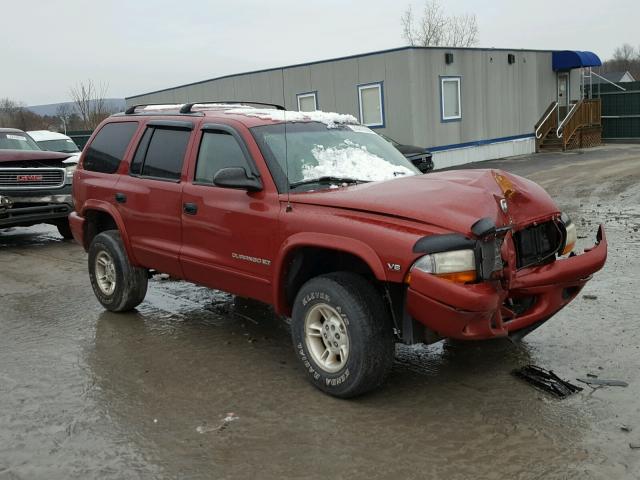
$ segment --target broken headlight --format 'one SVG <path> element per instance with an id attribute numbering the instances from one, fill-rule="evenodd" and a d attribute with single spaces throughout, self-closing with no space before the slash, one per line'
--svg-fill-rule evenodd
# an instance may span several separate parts
<path id="1" fill-rule="evenodd" d="M 474 282 L 477 278 L 476 262 L 474 250 L 468 249 L 464 249 L 425 255 L 416 260 L 410 270 L 408 277 L 409 282 L 411 273 L 414 269 L 429 273 L 441 278 L 460 283 L 465 283 Z"/>
<path id="2" fill-rule="evenodd" d="M 575 225 L 570 218 L 566 213 L 561 213 L 561 220 L 564 226 L 565 232 L 565 239 L 564 244 L 562 250 L 562 255 L 569 254 L 573 249 L 576 243 L 577 239 L 577 231 Z"/>

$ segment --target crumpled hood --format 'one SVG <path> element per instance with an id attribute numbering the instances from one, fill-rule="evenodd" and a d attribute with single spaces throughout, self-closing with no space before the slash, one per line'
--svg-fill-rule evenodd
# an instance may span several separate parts
<path id="1" fill-rule="evenodd" d="M 27 150 L 10 150 L 0 149 L 0 164 L 6 162 L 25 161 L 62 160 L 69 158 L 71 154 L 47 151 Z"/>
<path id="2" fill-rule="evenodd" d="M 444 171 L 442 172 L 398 178 L 382 182 L 375 182 L 347 187 L 295 194 L 290 195 L 291 202 L 318 205 L 376 213 L 409 219 L 469 235 L 471 226 L 480 218 L 489 217 L 499 226 L 512 225 L 516 229 L 559 213 L 558 208 L 542 187 L 527 179 L 498 170 L 478 169 Z M 494 178 L 496 173 L 505 177 L 511 182 L 516 192 L 507 200 L 508 206 L 507 215 L 502 212 L 499 201 L 505 196 Z"/>

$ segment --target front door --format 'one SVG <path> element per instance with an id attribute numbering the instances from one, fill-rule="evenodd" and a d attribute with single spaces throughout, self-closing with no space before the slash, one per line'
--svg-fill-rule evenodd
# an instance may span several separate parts
<path id="1" fill-rule="evenodd" d="M 570 103 L 570 91 L 569 72 L 559 72 L 557 75 L 557 91 L 558 113 L 558 124 L 560 124 L 567 115 Z"/>
<path id="2" fill-rule="evenodd" d="M 275 247 L 278 231 L 279 200 L 275 192 L 249 192 L 245 190 L 219 187 L 213 184 L 214 175 L 222 168 L 242 167 L 248 172 L 257 172 L 242 138 L 236 131 L 226 126 L 206 126 L 201 133 L 200 145 L 194 172 L 184 186 L 182 224 L 183 238 L 181 256 L 182 269 L 187 280 L 238 295 L 257 299 L 272 304 L 271 286 L 274 267 Z"/>

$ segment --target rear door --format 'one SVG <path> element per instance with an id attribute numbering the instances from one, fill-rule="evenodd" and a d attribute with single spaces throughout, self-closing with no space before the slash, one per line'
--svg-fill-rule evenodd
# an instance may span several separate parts
<path id="1" fill-rule="evenodd" d="M 272 301 L 270 288 L 273 269 L 273 254 L 278 230 L 279 199 L 276 192 L 268 188 L 258 192 L 249 192 L 245 190 L 219 187 L 213 184 L 214 175 L 222 168 L 241 167 L 255 176 L 260 176 L 243 138 L 236 130 L 226 125 L 204 125 L 198 136 L 198 149 L 196 161 L 183 188 L 183 245 L 181 257 L 185 278 L 191 281 L 235 294 L 268 302 Z"/>
<path id="2" fill-rule="evenodd" d="M 183 168 L 185 155 L 189 147 L 193 126 L 193 122 L 157 120 L 148 122 L 131 162 L 129 174 L 121 176 L 116 188 L 116 203 L 124 222 L 136 260 L 143 266 L 179 277 L 183 277 L 179 259 L 182 237 L 181 225 L 182 207 Z"/>

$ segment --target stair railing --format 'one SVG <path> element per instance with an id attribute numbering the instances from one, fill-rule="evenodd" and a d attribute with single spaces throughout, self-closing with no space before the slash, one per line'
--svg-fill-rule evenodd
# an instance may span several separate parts
<path id="1" fill-rule="evenodd" d="M 582 99 L 574 105 L 558 127 L 557 132 L 557 137 L 563 139 L 563 149 L 565 149 L 571 138 L 581 127 L 601 126 L 601 99 Z"/>
<path id="2" fill-rule="evenodd" d="M 583 100 L 581 100 L 576 103 L 574 103 L 569 111 L 565 117 L 560 123 L 557 128 L 556 133 L 557 138 L 562 138 L 565 125 L 571 121 L 573 117 L 574 113 L 582 104 Z"/>
<path id="3" fill-rule="evenodd" d="M 551 104 L 547 109 L 541 121 L 536 125 L 535 134 L 535 139 L 540 139 L 546 135 L 555 125 L 557 122 L 557 115 L 552 115 L 558 106 L 558 102 L 556 101 Z M 547 121 L 551 118 L 550 122 Z"/>

